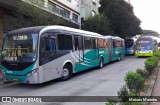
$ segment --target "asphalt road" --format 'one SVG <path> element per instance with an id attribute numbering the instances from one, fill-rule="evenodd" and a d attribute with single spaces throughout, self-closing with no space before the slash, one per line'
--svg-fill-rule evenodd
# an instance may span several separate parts
<path id="1" fill-rule="evenodd" d="M 38 85 L 33 85 L 14 83 L 0 86 L 0 96 L 117 96 L 117 91 L 125 84 L 124 79 L 125 76 L 128 71 L 134 71 L 139 68 L 144 68 L 144 62 L 146 58 L 139 58 L 132 56 L 128 56 L 119 62 L 118 61 L 105 65 L 103 69 L 93 69 L 82 72 L 75 75 L 71 79 L 67 81 L 63 81 L 55 80 L 42 84 Z M 94 102 L 74 102 L 70 103 L 66 102 L 68 103 L 0 103 L 2 105 L 33 105 L 31 104 L 38 105 L 86 105 L 105 105 L 104 101 L 100 103 Z"/>

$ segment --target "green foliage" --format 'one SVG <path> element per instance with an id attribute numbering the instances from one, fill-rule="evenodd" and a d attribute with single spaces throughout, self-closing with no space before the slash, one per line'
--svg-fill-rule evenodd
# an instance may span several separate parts
<path id="1" fill-rule="evenodd" d="M 110 23 L 107 17 L 106 17 L 102 14 L 98 14 L 92 17 L 88 17 L 90 18 L 86 19 L 82 25 L 82 29 L 85 30 L 93 32 L 95 32 L 99 33 L 103 35 L 113 34 L 113 32 L 110 27 L 111 24 Z"/>
<path id="2" fill-rule="evenodd" d="M 100 3 L 101 7 L 99 8 L 99 12 L 105 14 L 105 16 L 107 16 L 110 21 L 111 25 L 111 28 L 114 32 L 116 34 L 123 38 L 136 35 L 137 34 L 141 34 L 142 32 L 140 26 L 141 21 L 134 15 L 133 8 L 132 6 L 123 0 L 100 0 Z"/>
<path id="3" fill-rule="evenodd" d="M 147 35 L 158 36 L 159 38 L 159 33 L 155 31 L 151 30 L 144 30 L 141 32 L 145 35 Z"/>
<path id="4" fill-rule="evenodd" d="M 160 61 L 160 50 L 158 50 L 158 51 L 154 53 L 154 57 L 155 55 Z"/>
<path id="5" fill-rule="evenodd" d="M 59 17 L 57 17 L 50 13 L 44 10 L 40 9 L 41 8 L 43 8 L 45 7 L 41 7 L 39 8 L 34 6 L 31 5 L 22 1 L 18 1 L 17 9 L 15 10 L 13 14 L 15 15 L 15 17 L 12 21 L 13 26 L 16 28 L 28 27 L 35 26 L 48 25 L 61 24 L 61 20 L 62 21 Z"/>
<path id="6" fill-rule="evenodd" d="M 125 78 L 125 82 L 127 86 L 130 91 L 135 90 L 137 94 L 140 93 L 141 89 L 142 90 L 144 86 L 144 78 L 139 74 L 138 73 L 129 71 L 126 75 Z"/>
<path id="7" fill-rule="evenodd" d="M 106 105 L 117 105 L 117 102 L 115 102 L 111 100 L 112 101 L 107 102 Z"/>
<path id="8" fill-rule="evenodd" d="M 158 57 L 157 56 L 153 56 L 149 58 L 147 58 L 147 60 L 145 62 L 145 67 L 147 71 L 151 74 L 153 70 L 154 70 L 158 63 Z"/>
<path id="9" fill-rule="evenodd" d="M 123 85 L 121 89 L 120 87 L 120 91 L 117 92 L 117 93 L 119 97 L 122 101 L 125 101 L 125 97 L 129 95 L 129 93 L 128 89 L 126 85 Z"/>
<path id="10" fill-rule="evenodd" d="M 138 69 L 137 68 L 136 73 L 141 75 L 144 79 L 147 79 L 149 76 L 149 72 L 147 70 L 143 69 Z"/>
<path id="11" fill-rule="evenodd" d="M 141 102 L 124 102 L 123 105 L 143 105 L 143 103 Z M 137 96 L 137 94 L 135 90 L 132 90 L 131 92 L 130 90 L 129 97 L 133 97 Z"/>

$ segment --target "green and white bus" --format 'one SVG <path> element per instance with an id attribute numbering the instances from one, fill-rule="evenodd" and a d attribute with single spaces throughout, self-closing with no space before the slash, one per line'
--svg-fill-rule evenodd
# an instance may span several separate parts
<path id="1" fill-rule="evenodd" d="M 107 40 L 107 43 L 109 55 L 109 62 L 117 60 L 119 60 L 119 61 L 125 57 L 125 46 L 124 42 L 125 44 L 124 39 L 120 38 L 121 37 L 110 36 L 106 36 Z"/>
<path id="2" fill-rule="evenodd" d="M 153 56 L 154 52 L 155 52 L 159 49 L 158 48 L 157 40 L 151 36 L 142 36 L 138 38 L 136 42 L 136 47 L 135 56 L 139 57 L 144 56 Z"/>
<path id="3" fill-rule="evenodd" d="M 19 29 L 7 33 L 5 37 L 4 42 L 1 60 L 1 64 L 3 75 L 6 80 L 13 81 L 17 81 L 22 83 L 37 84 L 52 80 L 57 78 L 61 78 L 63 80 L 68 80 L 73 74 L 90 68 L 97 67 L 102 68 L 104 64 L 105 64 L 111 61 L 109 57 L 110 52 L 107 45 L 107 41 L 110 39 L 99 34 L 72 28 L 61 26 L 40 26 L 36 27 L 32 27 Z M 113 47 L 114 40 L 111 45 L 113 48 L 113 52 L 121 55 L 121 59 L 123 57 L 123 53 L 118 53 L 119 47 L 114 48 L 115 44 Z M 113 60 L 120 58 L 113 54 Z M 117 39 L 116 37 L 111 40 Z"/>

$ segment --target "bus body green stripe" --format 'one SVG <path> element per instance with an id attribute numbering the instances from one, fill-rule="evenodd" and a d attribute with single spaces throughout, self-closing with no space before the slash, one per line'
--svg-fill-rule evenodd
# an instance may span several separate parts
<path id="1" fill-rule="evenodd" d="M 100 57 L 103 57 L 104 61 L 104 63 L 108 63 L 108 51 L 103 49 L 99 49 L 99 52 L 97 51 L 98 52 L 94 55 L 95 52 L 95 50 L 91 50 L 85 53 L 84 56 L 84 62 L 80 62 L 76 63 L 74 70 L 75 73 L 81 71 L 91 68 L 95 67 L 99 65 L 99 61 Z M 94 58 L 95 55 L 95 57 L 96 57 L 98 58 Z M 97 54 L 99 53 L 99 55 Z"/>

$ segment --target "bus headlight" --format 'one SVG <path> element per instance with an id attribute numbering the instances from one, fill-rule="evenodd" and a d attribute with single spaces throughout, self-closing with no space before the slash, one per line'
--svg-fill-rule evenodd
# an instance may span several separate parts
<path id="1" fill-rule="evenodd" d="M 152 50 L 151 50 L 149 51 L 148 52 L 148 53 L 152 53 Z"/>
<path id="2" fill-rule="evenodd" d="M 28 76 L 28 77 L 36 73 L 36 71 L 37 73 L 39 68 L 35 68 L 37 69 L 34 69 L 26 75 Z"/>
<path id="3" fill-rule="evenodd" d="M 130 50 L 131 53 L 133 53 L 133 50 Z"/>

